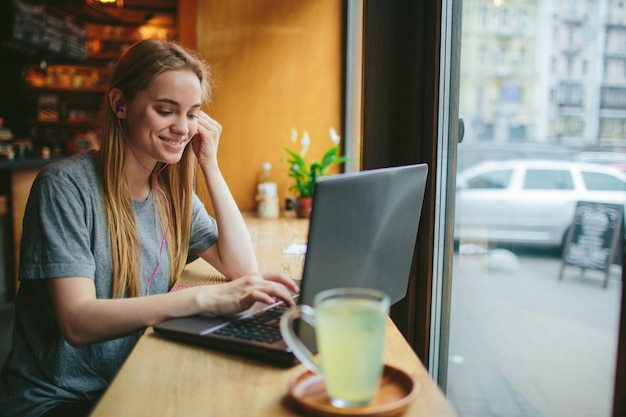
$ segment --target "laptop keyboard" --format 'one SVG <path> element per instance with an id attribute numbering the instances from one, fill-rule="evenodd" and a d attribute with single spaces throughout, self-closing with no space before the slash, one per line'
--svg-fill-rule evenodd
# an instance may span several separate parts
<path id="1" fill-rule="evenodd" d="M 270 309 L 263 311 L 250 317 L 234 321 L 218 329 L 214 334 L 228 337 L 244 339 L 251 341 L 272 344 L 282 339 L 279 325 L 281 316 L 288 307 L 284 304 L 280 304 Z"/>

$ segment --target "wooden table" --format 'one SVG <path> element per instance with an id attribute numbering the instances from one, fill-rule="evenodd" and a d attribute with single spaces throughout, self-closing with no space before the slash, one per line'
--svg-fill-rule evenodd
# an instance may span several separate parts
<path id="1" fill-rule="evenodd" d="M 263 417 L 299 416 L 304 414 L 287 401 L 288 381 L 303 365 L 284 369 L 211 350 L 164 339 L 148 328 L 93 412 L 92 417 L 156 416 L 189 417 L 198 416 Z M 259 219 L 247 214 L 246 219 L 262 271 L 283 271 L 295 277 L 301 277 L 303 257 L 298 255 L 284 255 L 283 250 L 293 243 L 305 243 L 309 221 L 292 218 L 282 218 L 278 220 Z M 456 416 L 455 412 L 438 387 L 430 378 L 425 368 L 390 319 L 387 328 L 385 351 L 385 363 L 405 370 L 418 382 L 420 391 L 403 416 Z M 202 260 L 196 260 L 188 266 L 182 279 L 184 283 L 191 285 L 220 282 L 224 279 Z"/>

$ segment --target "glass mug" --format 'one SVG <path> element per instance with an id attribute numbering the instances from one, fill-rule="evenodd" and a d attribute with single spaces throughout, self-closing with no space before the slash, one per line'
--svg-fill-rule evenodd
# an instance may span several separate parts
<path id="1" fill-rule="evenodd" d="M 280 328 L 283 338 L 300 362 L 313 372 L 322 375 L 332 405 L 339 408 L 364 406 L 372 401 L 378 389 L 378 385 L 383 371 L 383 357 L 386 322 L 390 304 L 389 297 L 381 291 L 365 288 L 337 288 L 323 291 L 316 295 L 313 303 L 314 307 L 302 305 L 286 311 L 281 318 Z M 320 360 L 318 366 L 313 360 L 313 355 L 295 333 L 293 323 L 299 318 L 315 328 L 316 337 Z"/>

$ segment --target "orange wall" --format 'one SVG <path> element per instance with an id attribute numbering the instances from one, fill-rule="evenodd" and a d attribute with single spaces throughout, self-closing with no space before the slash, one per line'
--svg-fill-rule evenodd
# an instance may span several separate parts
<path id="1" fill-rule="evenodd" d="M 281 201 L 287 194 L 287 189 L 290 185 L 282 146 L 290 146 L 299 151 L 301 146 L 291 144 L 291 126 L 301 132 L 307 129 L 313 141 L 307 159 L 319 159 L 324 151 L 332 145 L 327 131 L 332 126 L 341 134 L 342 107 L 343 17 L 342 0 L 207 0 L 203 1 L 179 0 L 179 33 L 181 42 L 196 48 L 212 67 L 216 83 L 212 104 L 207 110 L 223 127 L 219 151 L 220 167 L 241 210 L 255 210 L 256 179 L 263 161 L 272 162 L 274 178 L 278 182 Z M 193 16 L 195 7 L 196 16 L 195 41 L 191 39 L 189 24 L 184 16 Z M 203 188 L 199 187 L 199 194 L 203 197 Z"/>

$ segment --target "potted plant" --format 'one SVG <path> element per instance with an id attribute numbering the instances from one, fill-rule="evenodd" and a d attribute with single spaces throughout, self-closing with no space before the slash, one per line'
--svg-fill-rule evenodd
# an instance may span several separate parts
<path id="1" fill-rule="evenodd" d="M 289 157 L 285 160 L 289 163 L 289 177 L 294 178 L 294 184 L 288 189 L 296 195 L 296 211 L 299 217 L 310 217 L 315 182 L 317 178 L 327 175 L 330 167 L 347 161 L 348 157 L 339 155 L 339 149 L 340 137 L 332 126 L 329 130 L 330 136 L 333 146 L 323 154 L 321 161 L 313 160 L 310 164 L 304 159 L 311 142 L 310 137 L 306 130 L 303 134 L 300 143 L 302 147 L 301 153 L 297 153 L 287 147 L 282 147 Z M 298 132 L 292 127 L 291 136 L 292 143 L 297 143 L 298 139 Z"/>

